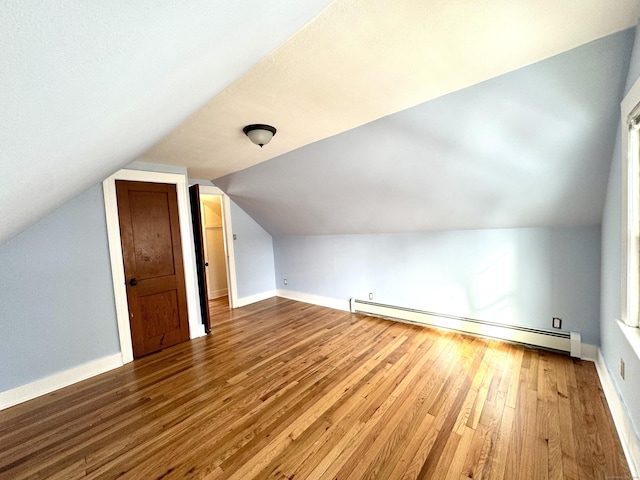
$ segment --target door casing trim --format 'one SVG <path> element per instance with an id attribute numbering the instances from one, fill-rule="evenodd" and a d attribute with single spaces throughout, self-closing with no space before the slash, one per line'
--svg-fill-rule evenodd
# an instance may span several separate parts
<path id="1" fill-rule="evenodd" d="M 201 195 L 215 195 L 221 197 L 221 202 L 223 218 L 223 231 L 226 260 L 226 266 L 229 306 L 232 309 L 237 308 L 239 304 L 237 294 L 237 284 L 235 266 L 235 255 L 234 251 L 232 222 L 230 204 L 230 198 L 219 188 L 214 186 L 200 185 L 200 191 Z"/>
<path id="2" fill-rule="evenodd" d="M 103 181 L 103 188 L 107 229 L 116 311 L 117 323 L 123 364 L 133 361 L 133 351 L 129 320 L 129 312 L 126 291 L 124 270 L 115 184 L 115 180 L 124 180 L 157 183 L 176 184 L 181 240 L 184 268 L 190 338 L 194 338 L 205 335 L 204 327 L 201 321 L 198 298 L 194 241 L 192 231 L 188 192 L 187 176 L 182 174 L 121 169 Z"/>

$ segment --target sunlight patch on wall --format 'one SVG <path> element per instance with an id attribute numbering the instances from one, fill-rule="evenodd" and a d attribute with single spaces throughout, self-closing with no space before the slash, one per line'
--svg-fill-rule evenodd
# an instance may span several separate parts
<path id="1" fill-rule="evenodd" d="M 511 246 L 502 246 L 480 266 L 477 274 L 472 278 L 469 286 L 470 290 L 470 300 L 473 318 L 507 324 L 515 321 L 515 294 L 517 290 L 516 271 L 516 258 Z"/>
<path id="2" fill-rule="evenodd" d="M 432 300 L 428 306 L 428 310 L 439 313 L 445 313 L 449 314 L 454 313 L 461 316 L 467 316 L 471 314 L 472 310 L 466 290 L 460 283 L 454 282 L 449 282 L 434 288 L 428 293 Z"/>

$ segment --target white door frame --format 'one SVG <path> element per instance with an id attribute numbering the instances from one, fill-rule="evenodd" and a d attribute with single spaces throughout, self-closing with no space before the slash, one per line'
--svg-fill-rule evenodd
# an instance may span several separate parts
<path id="1" fill-rule="evenodd" d="M 220 188 L 213 186 L 206 186 L 200 185 L 199 188 L 200 193 L 206 195 L 217 195 L 221 197 L 222 217 L 222 222 L 224 245 L 226 260 L 227 284 L 229 304 L 230 308 L 234 308 L 238 305 L 234 250 L 233 245 L 233 238 L 230 208 L 230 199 Z"/>
<path id="2" fill-rule="evenodd" d="M 122 359 L 123 364 L 133 361 L 133 349 L 131 337 L 122 250 L 115 183 L 116 180 L 124 180 L 154 183 L 176 184 L 181 239 L 184 268 L 190 338 L 194 338 L 205 335 L 204 326 L 201 320 L 197 282 L 195 251 L 191 221 L 190 205 L 188 193 L 188 184 L 186 175 L 182 174 L 123 169 L 115 173 L 103 181 L 103 188 L 109 248 L 116 309 L 116 313 Z"/>

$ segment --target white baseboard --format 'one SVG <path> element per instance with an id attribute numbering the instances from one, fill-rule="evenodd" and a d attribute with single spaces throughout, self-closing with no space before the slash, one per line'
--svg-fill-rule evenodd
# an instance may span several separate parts
<path id="1" fill-rule="evenodd" d="M 118 353 L 106 357 L 100 358 L 65 371 L 57 373 L 39 380 L 23 385 L 14 388 L 6 391 L 0 392 L 0 410 L 13 406 L 70 385 L 119 367 L 123 365 L 122 353 Z"/>
<path id="2" fill-rule="evenodd" d="M 340 300 L 332 298 L 303 293 L 289 290 L 279 289 L 277 291 L 277 296 L 293 300 L 339 310 L 350 311 L 349 300 Z"/>
<path id="3" fill-rule="evenodd" d="M 625 407 L 616 390 L 612 379 L 606 366 L 600 350 L 598 348 L 595 364 L 599 378 L 621 442 L 625 456 L 627 460 L 633 478 L 637 478 L 639 474 L 640 460 L 640 444 L 634 432 L 634 429 Z"/>
<path id="4" fill-rule="evenodd" d="M 586 360 L 594 362 L 597 362 L 599 351 L 598 346 L 584 343 L 581 343 L 581 353 L 580 357 L 582 360 Z"/>
<path id="5" fill-rule="evenodd" d="M 236 307 L 238 308 L 270 298 L 277 296 L 276 290 L 272 290 L 245 297 L 239 298 L 238 297 Z"/>

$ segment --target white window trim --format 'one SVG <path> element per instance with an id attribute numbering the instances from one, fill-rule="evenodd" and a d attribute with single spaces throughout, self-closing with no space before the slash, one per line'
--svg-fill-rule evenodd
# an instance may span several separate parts
<path id="1" fill-rule="evenodd" d="M 638 126 L 630 123 L 628 119 L 640 117 L 640 78 L 633 86 L 625 97 L 621 104 L 622 156 L 622 172 L 623 176 L 622 189 L 622 303 L 622 320 L 627 326 L 638 327 L 640 318 L 639 298 L 640 292 L 640 245 L 639 241 L 640 207 L 639 193 L 640 189 L 640 179 L 639 138 L 640 130 Z"/>

